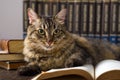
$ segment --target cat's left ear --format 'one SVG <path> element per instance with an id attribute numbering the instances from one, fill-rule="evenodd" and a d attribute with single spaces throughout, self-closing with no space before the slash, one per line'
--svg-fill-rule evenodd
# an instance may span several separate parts
<path id="1" fill-rule="evenodd" d="M 62 9 L 55 17 L 56 21 L 60 23 L 60 24 L 64 24 L 65 23 L 66 15 L 66 9 Z"/>

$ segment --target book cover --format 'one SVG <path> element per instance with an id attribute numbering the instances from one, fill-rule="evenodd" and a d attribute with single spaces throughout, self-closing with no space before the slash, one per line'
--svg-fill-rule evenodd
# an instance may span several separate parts
<path id="1" fill-rule="evenodd" d="M 12 39 L 14 40 L 0 40 L 0 46 L 1 50 L 6 51 L 9 53 L 22 53 L 23 51 L 24 43 L 23 45 L 23 40 L 16 40 Z"/>
<path id="2" fill-rule="evenodd" d="M 7 61 L 11 60 L 9 61 L 16 60 L 24 60 L 24 56 L 21 52 L 21 54 L 11 53 L 12 54 L 7 53 L 4 51 L 0 51 L 0 61 Z"/>

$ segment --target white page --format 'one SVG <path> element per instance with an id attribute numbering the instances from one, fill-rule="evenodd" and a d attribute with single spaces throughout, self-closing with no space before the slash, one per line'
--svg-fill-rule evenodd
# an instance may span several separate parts
<path id="1" fill-rule="evenodd" d="M 0 54 L 4 53 L 8 53 L 8 51 L 0 51 Z"/>
<path id="2" fill-rule="evenodd" d="M 120 70 L 120 61 L 114 60 L 105 60 L 101 62 L 96 66 L 95 73 L 95 78 L 99 77 L 99 76 L 105 72 L 109 71 L 110 70 Z"/>
<path id="3" fill-rule="evenodd" d="M 45 73 L 49 73 L 59 71 L 69 70 L 74 69 L 79 69 L 83 70 L 87 72 L 93 77 L 94 77 L 94 67 L 92 65 L 88 64 L 89 65 L 86 65 L 78 67 L 65 68 L 57 69 L 52 69 L 48 71 L 45 72 Z M 37 78 L 41 76 L 43 74 L 44 74 L 44 72 L 41 74 L 40 74 L 33 78 L 32 80 L 37 80 Z"/>

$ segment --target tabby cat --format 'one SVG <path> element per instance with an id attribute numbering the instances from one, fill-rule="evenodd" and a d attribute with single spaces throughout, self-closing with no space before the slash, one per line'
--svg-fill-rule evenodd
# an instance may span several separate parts
<path id="1" fill-rule="evenodd" d="M 20 67 L 18 70 L 19 74 L 22 75 L 34 75 L 43 71 L 55 68 L 62 68 L 69 67 L 80 66 L 89 63 L 95 65 L 102 60 L 107 59 L 115 59 L 120 60 L 120 48 L 116 45 L 110 43 L 106 41 L 97 40 L 93 39 L 91 40 L 68 32 L 65 27 L 64 22 L 65 24 L 66 9 L 62 9 L 57 15 L 51 17 L 39 16 L 31 9 L 29 7 L 28 11 L 29 23 L 30 24 L 27 31 L 27 35 L 24 42 L 24 47 L 23 54 L 25 55 L 25 59 L 28 63 L 28 65 Z"/>

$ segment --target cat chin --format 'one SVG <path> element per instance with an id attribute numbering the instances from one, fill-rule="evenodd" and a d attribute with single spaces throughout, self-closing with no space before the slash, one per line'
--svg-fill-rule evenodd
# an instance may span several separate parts
<path id="1" fill-rule="evenodd" d="M 43 49 L 48 51 L 54 49 L 52 48 L 46 48 L 46 47 Z"/>
<path id="2" fill-rule="evenodd" d="M 49 47 L 41 46 L 41 48 L 48 51 L 53 49 L 53 47 Z"/>

